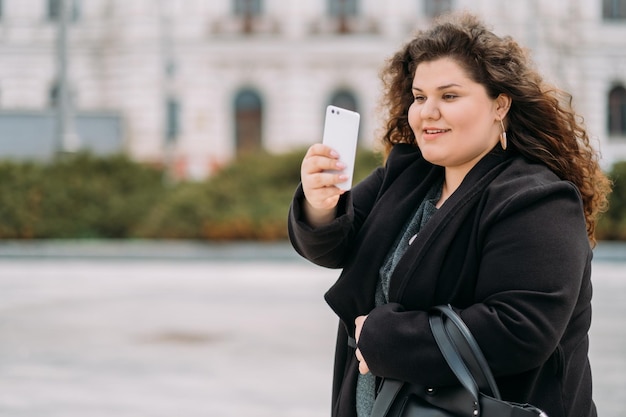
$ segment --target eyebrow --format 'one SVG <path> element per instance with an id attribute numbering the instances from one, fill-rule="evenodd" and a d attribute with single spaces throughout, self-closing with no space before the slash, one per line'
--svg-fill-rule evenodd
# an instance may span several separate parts
<path id="1" fill-rule="evenodd" d="M 455 87 L 463 87 L 460 85 L 455 83 L 452 83 L 448 84 L 437 87 L 438 90 L 444 90 L 448 88 Z M 412 86 L 412 90 L 420 91 L 424 91 L 416 86 Z"/>

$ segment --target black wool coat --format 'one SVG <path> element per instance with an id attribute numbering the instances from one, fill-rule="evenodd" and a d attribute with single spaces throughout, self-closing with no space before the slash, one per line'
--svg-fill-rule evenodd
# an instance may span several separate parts
<path id="1" fill-rule="evenodd" d="M 380 268 L 394 242 L 432 184 L 443 176 L 443 169 L 425 161 L 416 147 L 403 144 L 394 146 L 384 167 L 379 168 L 340 199 L 337 217 L 330 225 L 312 229 L 303 219 L 302 205 L 304 197 L 301 187 L 296 191 L 289 213 L 289 235 L 294 248 L 304 257 L 321 266 L 342 269 L 341 275 L 324 297 L 340 319 L 334 369 L 332 416 L 337 417 L 354 417 L 358 363 L 347 339 L 354 336 L 356 316 L 368 315 L 360 334 L 359 347 L 373 374 L 434 387 L 453 384 L 457 381 L 439 352 L 428 324 L 427 311 L 434 305 L 450 303 L 461 315 L 476 338 L 493 371 L 504 399 L 530 403 L 543 409 L 551 417 L 596 417 L 596 409 L 591 397 L 591 375 L 588 357 L 588 332 L 591 321 L 591 249 L 588 239 L 580 194 L 572 183 L 561 180 L 543 165 L 530 162 L 518 155 L 495 148 L 470 171 L 460 186 L 422 229 L 397 266 L 391 278 L 388 304 L 374 308 L 374 294 Z"/>

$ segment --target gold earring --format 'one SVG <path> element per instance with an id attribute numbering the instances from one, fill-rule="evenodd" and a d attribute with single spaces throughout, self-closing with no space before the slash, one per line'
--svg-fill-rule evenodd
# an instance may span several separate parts
<path id="1" fill-rule="evenodd" d="M 506 150 L 507 148 L 507 139 L 506 132 L 502 119 L 500 119 L 501 127 L 502 127 L 502 131 L 500 135 L 500 143 L 503 150 Z"/>

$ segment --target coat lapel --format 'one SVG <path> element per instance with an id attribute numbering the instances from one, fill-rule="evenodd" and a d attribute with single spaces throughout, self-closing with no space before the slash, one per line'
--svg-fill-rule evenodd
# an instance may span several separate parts
<path id="1" fill-rule="evenodd" d="M 419 286 L 420 291 L 411 293 L 412 297 L 419 298 L 412 300 L 411 305 L 420 305 L 426 308 L 431 306 L 435 297 L 435 290 L 451 243 L 457 236 L 457 232 L 462 225 L 469 220 L 468 215 L 474 208 L 488 185 L 507 164 L 503 163 L 508 159 L 505 153 L 494 151 L 483 158 L 468 174 L 459 187 L 425 225 L 414 240 L 398 264 L 392 276 L 390 284 L 390 301 L 402 303 L 402 297 L 409 281 L 420 278 L 424 278 Z M 462 258 L 448 261 L 451 262 L 462 262 Z"/>
<path id="2" fill-rule="evenodd" d="M 355 317 L 369 313 L 374 307 L 374 295 L 380 268 L 391 246 L 401 231 L 405 220 L 411 215 L 433 182 L 442 175 L 443 170 L 428 163 L 421 158 L 417 158 L 395 178 L 385 178 L 381 193 L 355 241 L 354 249 L 348 262 L 338 280 L 325 295 L 326 301 L 348 328 L 350 334 L 353 329 L 353 321 Z"/>
<path id="3" fill-rule="evenodd" d="M 418 158 L 405 169 L 397 177 L 386 180 L 388 184 L 383 183 L 383 188 L 379 200 L 373 208 L 356 239 L 350 262 L 346 265 L 340 277 L 325 295 L 326 301 L 343 322 L 349 333 L 353 334 L 355 317 L 367 314 L 374 308 L 374 295 L 380 268 L 408 218 L 413 214 L 430 188 L 443 174 L 443 169 Z M 392 277 L 390 291 L 390 301 L 400 301 L 408 281 L 414 278 L 416 270 L 423 271 L 431 281 L 420 296 L 425 300 L 431 300 L 437 283 L 430 277 L 437 277 L 444 253 L 433 249 L 445 247 L 446 243 L 454 238 L 454 231 L 477 200 L 485 187 L 500 170 L 494 169 L 505 159 L 503 154 L 493 152 L 482 159 L 467 176 L 459 188 L 425 226 L 398 265 Z"/>

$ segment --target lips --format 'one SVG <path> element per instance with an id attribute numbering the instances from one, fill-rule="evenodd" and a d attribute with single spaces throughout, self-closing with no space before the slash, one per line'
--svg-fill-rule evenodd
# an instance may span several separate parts
<path id="1" fill-rule="evenodd" d="M 422 131 L 426 134 L 437 134 L 444 133 L 449 131 L 449 129 L 441 129 L 427 128 Z"/>

